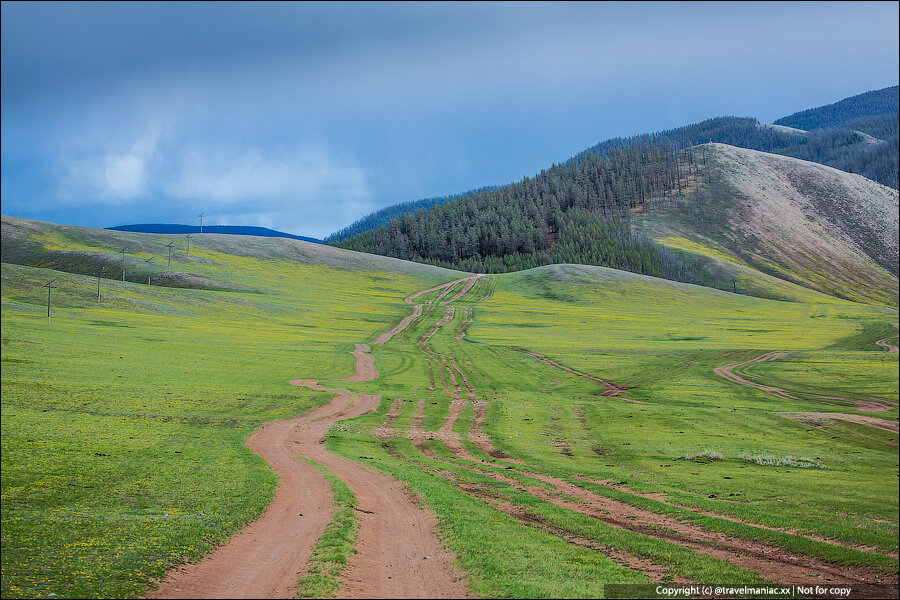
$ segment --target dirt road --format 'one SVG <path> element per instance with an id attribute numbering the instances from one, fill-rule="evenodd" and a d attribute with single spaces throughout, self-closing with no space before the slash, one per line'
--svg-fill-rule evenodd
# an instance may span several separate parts
<path id="1" fill-rule="evenodd" d="M 884 348 L 887 352 L 895 353 L 900 352 L 900 348 L 897 346 L 889 343 L 889 339 L 890 340 L 897 336 L 893 336 L 885 338 L 876 341 L 875 343 L 879 346 Z M 900 327 L 900 324 L 895 323 L 893 327 Z"/>
<path id="2" fill-rule="evenodd" d="M 337 420 L 350 419 L 376 410 L 380 397 L 321 386 L 317 380 L 292 380 L 290 384 L 336 394 L 329 403 L 300 416 L 266 423 L 246 441 L 251 449 L 266 460 L 280 478 L 274 499 L 261 516 L 198 563 L 173 568 L 150 598 L 287 598 L 295 595 L 313 548 L 331 518 L 333 497 L 330 486 L 315 468 L 295 457 L 302 456 L 318 462 L 344 481 L 355 495 L 360 514 L 356 551 L 344 573 L 341 597 L 366 598 L 432 598 L 469 597 L 467 585 L 452 564 L 452 556 L 444 550 L 437 535 L 437 522 L 397 481 L 373 469 L 325 451 L 324 436 Z M 345 381 L 371 381 L 379 376 L 368 346 L 358 343 L 354 351 L 357 371 Z M 418 305 L 412 315 L 392 330 L 387 338 L 403 330 L 422 310 Z M 439 288 L 453 289 L 450 283 Z"/>
<path id="3" fill-rule="evenodd" d="M 762 354 L 746 361 L 732 363 L 715 368 L 714 373 L 732 382 L 762 390 L 780 398 L 796 401 L 811 398 L 822 401 L 827 400 L 834 400 L 848 402 L 855 405 L 856 410 L 863 412 L 882 412 L 894 409 L 893 405 L 889 403 L 822 395 L 804 392 L 788 391 L 777 387 L 755 382 L 733 372 L 735 368 L 754 363 L 785 358 L 787 352 L 775 351 Z M 897 422 L 871 417 L 866 417 L 859 415 L 850 415 L 842 413 L 826 413 L 791 413 L 791 415 L 806 415 L 817 418 L 827 418 L 850 421 L 897 432 Z M 834 403 L 822 402 L 829 405 Z"/>

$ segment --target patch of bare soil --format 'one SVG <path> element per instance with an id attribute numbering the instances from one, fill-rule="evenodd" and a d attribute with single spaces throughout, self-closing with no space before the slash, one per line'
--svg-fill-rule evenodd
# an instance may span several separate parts
<path id="1" fill-rule="evenodd" d="M 484 276 L 479 274 L 472 277 L 468 279 L 464 287 L 455 295 L 449 299 L 444 301 L 440 302 L 440 305 L 445 305 L 457 300 L 461 298 L 467 294 L 472 288 L 476 284 L 477 280 Z"/>
<path id="2" fill-rule="evenodd" d="M 369 353 L 370 349 L 368 345 L 364 344 L 356 344 L 355 349 L 352 353 L 356 359 L 356 370 L 354 374 L 346 378 L 340 380 L 342 381 L 359 382 L 372 381 L 378 377 L 378 372 L 374 364 L 374 357 Z"/>
<path id="3" fill-rule="evenodd" d="M 433 335 L 434 335 L 447 323 L 452 320 L 455 312 L 455 307 L 447 307 L 445 311 L 445 315 L 425 334 L 418 339 L 417 343 L 420 347 L 426 345 Z"/>
<path id="4" fill-rule="evenodd" d="M 422 315 L 422 305 L 415 305 L 412 314 L 404 318 L 399 324 L 389 331 L 379 335 L 373 343 L 376 345 L 380 346 L 387 342 L 395 335 L 403 331 L 417 318 Z"/>
<path id="5" fill-rule="evenodd" d="M 405 298 L 405 303 L 411 304 L 413 300 L 421 296 L 435 291 L 452 289 L 461 282 L 466 281 L 471 277 L 466 277 L 424 290 L 415 293 Z"/>
<path id="6" fill-rule="evenodd" d="M 393 426 L 395 421 L 399 416 L 403 400 L 398 398 L 393 401 L 385 420 L 381 426 L 375 429 L 375 434 L 380 440 L 384 441 L 397 436 L 400 432 Z"/>
<path id="7" fill-rule="evenodd" d="M 279 485 L 273 500 L 260 517 L 213 552 L 194 564 L 187 564 L 170 570 L 150 598 L 289 598 L 295 593 L 298 580 L 310 556 L 312 548 L 330 520 L 332 511 L 332 495 L 330 486 L 314 467 L 294 457 L 310 445 L 317 445 L 333 422 L 352 405 L 352 397 L 339 394 L 328 404 L 303 415 L 265 424 L 248 439 L 247 443 L 253 451 L 263 457 L 279 478 Z"/>
<path id="8" fill-rule="evenodd" d="M 473 308 L 466 308 L 465 317 L 458 329 L 455 338 L 460 341 L 463 341 L 466 334 L 467 329 L 473 321 Z"/>

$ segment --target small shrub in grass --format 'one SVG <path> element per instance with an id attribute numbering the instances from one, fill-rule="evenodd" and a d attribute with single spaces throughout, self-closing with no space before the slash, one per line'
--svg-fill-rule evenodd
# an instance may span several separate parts
<path id="1" fill-rule="evenodd" d="M 684 454 L 676 460 L 682 460 L 706 462 L 719 461 L 725 460 L 725 457 L 717 451 L 707 449 L 697 454 Z"/>
<path id="2" fill-rule="evenodd" d="M 748 453 L 744 452 L 737 457 L 747 462 L 763 466 L 791 467 L 800 468 L 811 468 L 828 469 L 827 466 L 813 459 L 804 457 L 782 456 L 759 454 L 752 455 Z"/>

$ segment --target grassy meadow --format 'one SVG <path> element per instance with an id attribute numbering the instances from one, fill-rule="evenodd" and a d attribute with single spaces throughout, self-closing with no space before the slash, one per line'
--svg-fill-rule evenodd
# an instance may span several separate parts
<path id="1" fill-rule="evenodd" d="M 327 439 L 329 449 L 402 479 L 438 517 L 441 535 L 476 595 L 488 597 L 603 597 L 605 583 L 692 582 L 764 583 L 773 577 L 734 557 L 691 549 L 665 528 L 675 524 L 780 549 L 817 560 L 889 574 L 897 573 L 898 495 L 897 433 L 840 421 L 803 422 L 779 413 L 857 411 L 851 403 L 811 398 L 789 401 L 718 377 L 712 369 L 774 350 L 787 352 L 784 359 L 745 366 L 741 376 L 789 390 L 898 404 L 898 358 L 873 343 L 892 334 L 897 310 L 847 302 L 809 291 L 800 303 L 764 300 L 593 267 L 561 265 L 479 279 L 442 328 L 433 329 L 446 310 L 436 292 L 417 298 L 426 308 L 407 330 L 372 351 L 380 376 L 372 382 L 342 382 L 341 387 L 382 395 L 378 411 L 334 426 Z M 130 269 L 153 255 L 164 261 L 170 237 L 47 227 L 4 220 L 4 250 L 29 266 L 4 262 L 2 269 L 2 521 L 2 597 L 139 597 L 169 566 L 198 557 L 260 513 L 278 482 L 242 441 L 263 422 L 300 413 L 328 399 L 326 394 L 287 385 L 289 378 L 342 378 L 353 372 L 353 343 L 370 342 L 412 311 L 404 296 L 460 276 L 454 272 L 294 242 L 206 236 L 177 256 L 166 287 L 101 278 L 102 303 L 97 304 L 95 277 L 40 268 L 39 261 L 82 273 L 100 263 L 113 270 L 122 244 L 131 244 Z M 331 479 L 336 495 L 335 519 L 300 590 L 307 595 L 331 595 L 353 536 L 352 493 Z M 540 362 L 519 349 L 539 353 L 572 370 L 630 388 L 620 397 L 601 396 L 601 384 Z M 634 527 L 589 514 L 587 496 L 620 508 Z M 54 276 L 53 319 L 47 322 L 45 283 Z M 865 414 L 897 421 L 898 409 Z M 657 515 L 665 525 L 644 526 L 647 515 Z"/>
<path id="2" fill-rule="evenodd" d="M 354 372 L 353 344 L 386 329 L 406 313 L 403 296 L 448 278 L 446 270 L 412 267 L 406 275 L 387 262 L 340 269 L 310 255 L 305 265 L 292 256 L 251 256 L 266 240 L 249 240 L 247 248 L 235 248 L 231 240 L 204 239 L 224 236 L 194 236 L 190 258 L 179 252 L 172 271 L 194 273 L 231 290 L 185 289 L 101 279 L 101 303 L 97 303 L 97 278 L 6 263 L 2 267 L 2 597 L 137 597 L 171 565 L 197 558 L 259 514 L 271 498 L 278 480 L 261 459 L 249 451 L 242 441 L 263 422 L 300 413 L 327 400 L 328 395 L 288 385 L 290 379 L 330 374 L 337 378 Z M 41 236 L 51 249 L 74 252 L 69 261 L 100 261 L 116 247 L 102 247 L 90 233 L 54 228 Z M 128 266 L 136 270 L 157 249 L 158 262 L 167 259 L 165 244 L 180 238 L 126 233 L 118 241 L 135 247 Z M 48 324 L 44 283 L 57 277 L 52 296 L 52 319 Z"/>
<path id="3" fill-rule="evenodd" d="M 332 432 L 330 447 L 353 459 L 360 456 L 409 483 L 437 513 L 479 596 L 591 596 L 602 592 L 601 586 L 570 587 L 586 561 L 556 549 L 559 538 L 569 540 L 567 551 L 591 555 L 602 548 L 620 568 L 648 561 L 665 567 L 657 581 L 723 581 L 752 584 L 772 579 L 640 531 L 622 531 L 542 498 L 532 490 L 545 484 L 528 476 L 551 475 L 618 502 L 691 523 L 702 531 L 722 533 L 838 564 L 863 565 L 891 574 L 897 571 L 897 434 L 839 420 L 810 424 L 781 416 L 783 412 L 827 411 L 857 412 L 854 406 L 829 404 L 813 398 L 792 402 L 715 376 L 713 368 L 778 349 L 789 352 L 783 360 L 749 365 L 742 373 L 760 380 L 776 379 L 785 389 L 897 403 L 897 357 L 873 344 L 897 317 L 894 311 L 816 296 L 816 303 L 787 303 L 736 295 L 592 267 L 556 266 L 483 279 L 457 306 L 454 318 L 430 339 L 430 354 L 452 359 L 488 409 L 483 425 L 494 445 L 514 461 L 496 458 L 465 439 L 474 422 L 472 403 L 460 412 L 454 427 L 469 458 L 461 455 L 440 431 L 452 404 L 449 369 L 436 376 L 412 341 L 429 330 L 444 308 L 429 311 L 402 337 L 375 351 L 382 378 L 355 388 L 384 394 L 380 411 Z M 544 364 L 514 348 L 536 351 L 580 372 L 631 387 L 621 398 L 599 396 L 602 386 Z M 634 568 L 623 571 L 594 564 L 594 582 L 632 582 Z M 372 435 L 397 400 L 400 415 L 391 422 L 393 439 L 378 440 Z M 423 397 L 425 441 L 415 442 L 416 405 Z M 457 339 L 467 307 L 475 312 L 464 341 Z M 897 408 L 876 415 L 897 420 Z M 503 529 L 515 517 L 519 527 Z"/>

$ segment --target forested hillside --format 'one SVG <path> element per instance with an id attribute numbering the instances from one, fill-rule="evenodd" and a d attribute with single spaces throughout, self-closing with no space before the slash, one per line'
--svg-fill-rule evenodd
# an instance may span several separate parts
<path id="1" fill-rule="evenodd" d="M 844 99 L 840 101 L 827 105 L 798 112 L 775 121 L 775 124 L 807 130 L 838 127 L 863 118 L 900 112 L 900 86 L 893 86 L 884 89 L 871 91 Z"/>
<path id="2" fill-rule="evenodd" d="M 852 97 L 830 105 L 796 113 L 778 120 L 772 125 L 760 124 L 755 118 L 719 117 L 691 125 L 655 133 L 606 140 L 576 155 L 572 160 L 580 161 L 593 154 L 605 154 L 614 149 L 650 145 L 665 139 L 673 148 L 685 148 L 711 142 L 715 142 L 808 160 L 860 175 L 897 189 L 900 168 L 898 94 L 898 85 Z M 473 196 L 498 188 L 494 186 L 458 194 L 395 204 L 370 214 L 326 238 L 325 243 L 336 243 L 387 225 L 393 219 L 441 204 L 457 198 Z"/>
<path id="3" fill-rule="evenodd" d="M 807 131 L 792 129 L 778 122 L 779 127 L 763 125 L 751 118 L 722 117 L 671 130 L 625 138 L 617 138 L 605 141 L 581 153 L 576 159 L 589 154 L 607 152 L 612 148 L 619 148 L 648 143 L 655 139 L 665 139 L 675 146 L 681 148 L 712 142 L 799 158 L 858 174 L 893 188 L 898 188 L 898 166 L 900 162 L 897 132 L 900 115 L 894 114 L 859 117 L 837 127 Z"/>
<path id="4" fill-rule="evenodd" d="M 479 272 L 503 272 L 562 262 L 592 264 L 691 282 L 694 278 L 689 267 L 663 248 L 632 232 L 629 211 L 654 199 L 681 196 L 699 170 L 693 151 L 678 152 L 668 141 L 612 149 L 608 152 L 589 154 L 563 164 L 556 165 L 534 177 L 500 188 L 478 192 L 395 219 L 387 225 L 339 243 L 340 247 Z"/>
<path id="5" fill-rule="evenodd" d="M 338 243 L 340 247 L 476 272 L 498 273 L 557 263 L 590 264 L 771 297 L 790 297 L 763 282 L 763 274 L 839 297 L 893 304 L 896 298 L 897 246 L 896 191 L 866 179 L 812 163 L 750 150 L 723 153 L 729 146 L 714 144 L 678 150 L 666 140 L 609 148 L 605 153 L 587 153 L 515 184 L 466 196 L 392 220 L 388 225 Z M 844 280 L 860 279 L 856 290 L 831 283 L 828 273 L 839 266 L 848 272 Z M 749 221 L 758 225 L 752 234 L 736 236 Z M 673 235 L 690 241 L 687 247 L 665 240 Z M 782 214 L 787 223 L 770 220 L 772 211 Z M 776 241 L 765 232 L 784 229 Z M 646 228 L 648 218 L 664 227 Z M 723 252 L 733 258 L 710 260 Z M 728 169 L 721 167 L 722 157 L 728 156 Z M 642 227 L 632 226 L 636 217 Z"/>
<path id="6" fill-rule="evenodd" d="M 388 224 L 393 219 L 408 213 L 413 213 L 419 210 L 426 209 L 439 204 L 443 204 L 452 199 L 491 189 L 494 187 L 485 187 L 470 191 L 453 195 L 429 198 L 395 204 L 374 212 L 356 221 L 350 225 L 326 237 L 324 243 L 335 243 Z"/>

